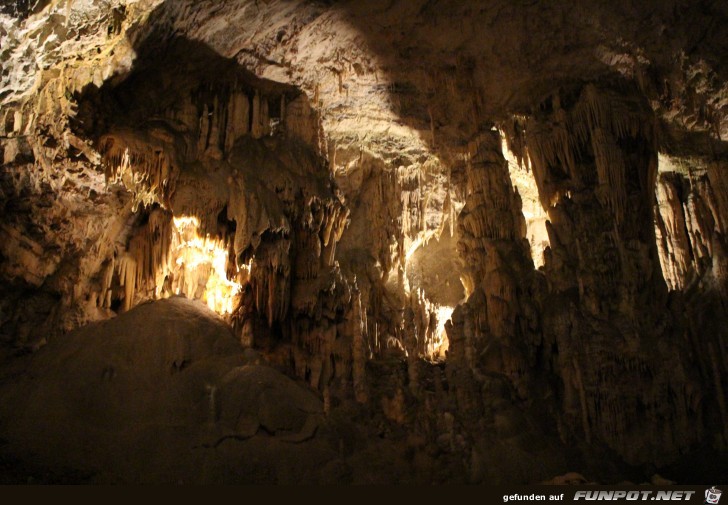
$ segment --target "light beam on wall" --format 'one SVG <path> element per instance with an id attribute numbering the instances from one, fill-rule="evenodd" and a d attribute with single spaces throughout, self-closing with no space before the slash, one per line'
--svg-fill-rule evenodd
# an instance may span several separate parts
<path id="1" fill-rule="evenodd" d="M 174 228 L 170 256 L 170 268 L 174 274 L 173 291 L 178 294 L 183 294 L 189 298 L 198 298 L 205 302 L 209 308 L 222 315 L 233 313 L 241 286 L 238 282 L 229 280 L 227 275 L 228 269 L 228 250 L 222 240 L 208 236 L 202 237 L 198 234 L 199 226 L 199 218 L 192 216 L 182 216 L 173 218 Z M 243 265 L 242 269 L 248 269 L 248 265 Z"/>

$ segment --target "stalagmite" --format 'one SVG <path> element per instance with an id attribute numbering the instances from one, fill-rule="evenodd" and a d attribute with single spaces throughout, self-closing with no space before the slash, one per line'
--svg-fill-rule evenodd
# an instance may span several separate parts
<path id="1" fill-rule="evenodd" d="M 720 369 L 718 363 L 718 356 L 712 343 L 708 342 L 707 347 L 710 359 L 715 390 L 723 426 L 723 431 L 724 443 L 728 445 L 728 408 L 726 405 L 726 397 L 722 385 Z"/>
<path id="2" fill-rule="evenodd" d="M 360 403 L 366 403 L 368 398 L 366 382 L 366 363 L 369 358 L 366 343 L 364 336 L 364 323 L 362 319 L 361 299 L 360 292 L 355 284 L 352 299 L 352 313 L 351 320 L 353 340 L 352 347 L 352 355 L 353 367 L 352 371 L 353 379 L 353 385 L 356 401 Z"/>
<path id="3" fill-rule="evenodd" d="M 580 406 L 582 427 L 587 443 L 591 443 L 592 439 L 591 433 L 591 429 L 589 421 L 589 413 L 587 403 L 587 398 L 581 370 L 578 362 L 575 359 L 573 363 L 577 390 L 578 390 Z"/>
<path id="4" fill-rule="evenodd" d="M 137 266 L 134 258 L 128 255 L 123 255 L 118 262 L 118 273 L 120 281 L 120 286 L 124 288 L 124 310 L 129 310 L 133 305 L 136 286 L 137 272 L 136 273 Z"/>
<path id="5" fill-rule="evenodd" d="M 406 307 L 404 317 L 404 333 L 405 331 L 404 343 L 408 358 L 408 371 L 410 391 L 414 394 L 418 394 L 419 390 L 419 376 L 418 371 L 419 359 L 419 355 L 417 342 L 418 338 L 417 330 L 415 324 L 415 315 L 412 307 Z"/>

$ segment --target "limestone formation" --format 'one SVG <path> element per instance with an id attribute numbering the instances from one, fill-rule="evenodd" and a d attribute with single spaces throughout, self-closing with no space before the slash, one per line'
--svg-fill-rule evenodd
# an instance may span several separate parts
<path id="1" fill-rule="evenodd" d="M 717 481 L 725 475 L 728 444 L 728 242 L 728 156 L 727 3 L 718 1 L 566 2 L 423 0 L 315 2 L 300 0 L 43 0 L 0 7 L 0 481 L 263 483 L 584 483 Z"/>

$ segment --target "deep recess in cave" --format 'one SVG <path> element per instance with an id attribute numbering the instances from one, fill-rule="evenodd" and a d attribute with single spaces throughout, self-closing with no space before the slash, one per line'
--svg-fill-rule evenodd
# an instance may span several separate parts
<path id="1" fill-rule="evenodd" d="M 722 1 L 569 2 L 341 1 L 52 0 L 0 10 L 0 156 L 0 206 L 0 482 L 105 483 L 413 483 L 716 482 L 728 472 L 727 222 L 728 218 L 728 38 L 720 28 L 728 19 L 728 6 Z"/>

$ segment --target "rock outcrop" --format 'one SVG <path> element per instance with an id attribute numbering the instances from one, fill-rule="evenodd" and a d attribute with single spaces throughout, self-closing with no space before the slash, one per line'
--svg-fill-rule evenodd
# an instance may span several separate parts
<path id="1" fill-rule="evenodd" d="M 18 381 L 2 388 L 3 403 L 7 405 L 1 420 L 4 436 L 12 441 L 2 447 L 3 460 L 31 453 L 35 455 L 27 469 L 35 479 L 44 474 L 62 483 L 68 479 L 98 483 L 213 483 L 217 482 L 260 483 L 306 483 L 318 480 L 313 464 L 309 475 L 296 469 L 296 460 L 318 461 L 321 466 L 334 455 L 315 433 L 324 420 L 322 402 L 313 394 L 273 368 L 260 364 L 254 352 L 245 354 L 227 324 L 200 302 L 177 297 L 141 305 L 109 321 L 91 324 L 47 345 L 37 354 Z M 238 465 L 247 458 L 262 461 L 258 466 Z"/>

